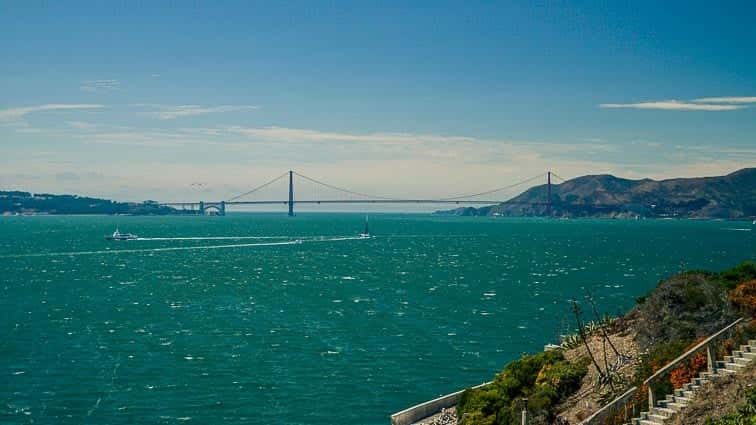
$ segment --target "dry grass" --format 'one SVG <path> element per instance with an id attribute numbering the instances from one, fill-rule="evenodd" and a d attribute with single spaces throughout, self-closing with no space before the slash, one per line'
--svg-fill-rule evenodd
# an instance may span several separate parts
<path id="1" fill-rule="evenodd" d="M 598 334 L 589 337 L 588 344 L 592 353 L 602 370 L 606 369 L 604 357 L 606 354 L 606 362 L 621 381 L 627 383 L 631 381 L 637 364 L 638 354 L 638 346 L 635 340 L 636 335 L 634 331 L 630 330 L 609 335 L 610 339 L 617 350 L 624 358 L 620 360 L 609 344 L 604 344 L 604 339 Z M 601 397 L 612 390 L 607 386 L 598 387 L 600 375 L 594 364 L 590 363 L 588 372 L 582 381 L 581 388 L 560 406 L 560 417 L 572 424 L 577 424 L 599 409 L 603 405 Z M 586 346 L 581 344 L 579 347 L 566 351 L 565 356 L 569 361 L 574 362 L 588 357 Z M 617 384 L 614 389 L 619 395 L 628 385 Z"/>

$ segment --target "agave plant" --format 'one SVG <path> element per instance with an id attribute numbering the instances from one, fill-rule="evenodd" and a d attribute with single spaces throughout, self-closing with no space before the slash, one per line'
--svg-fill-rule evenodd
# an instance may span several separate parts
<path id="1" fill-rule="evenodd" d="M 577 347 L 581 344 L 582 340 L 578 334 L 572 334 L 568 335 L 562 335 L 561 340 L 560 347 L 567 349 L 572 349 Z"/>
<path id="2" fill-rule="evenodd" d="M 596 332 L 600 330 L 602 328 L 602 324 L 594 321 L 590 321 L 585 324 L 584 329 L 586 335 L 591 335 Z"/>

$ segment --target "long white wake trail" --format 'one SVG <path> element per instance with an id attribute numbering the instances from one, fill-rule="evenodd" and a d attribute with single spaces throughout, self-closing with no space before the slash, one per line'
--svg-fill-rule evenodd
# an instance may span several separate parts
<path id="1" fill-rule="evenodd" d="M 192 240 L 246 240 L 250 239 L 254 240 L 279 239 L 289 239 L 293 238 L 300 239 L 304 239 L 308 237 L 286 236 L 208 236 L 206 237 L 200 236 L 194 237 L 140 237 L 133 240 L 140 241 L 169 241 Z"/>
<path id="2" fill-rule="evenodd" d="M 274 246 L 295 245 L 307 243 L 328 242 L 355 240 L 364 239 L 359 237 L 333 237 L 329 238 L 324 238 L 304 240 L 292 240 L 276 242 L 244 243 L 234 244 L 212 245 L 181 247 L 172 247 L 133 249 L 103 250 L 48 253 L 24 254 L 0 256 L 0 258 L 48 257 L 55 256 L 71 256 L 88 255 L 111 254 L 145 253 L 150 252 L 182 251 L 201 250 L 209 250 L 235 248 Z"/>

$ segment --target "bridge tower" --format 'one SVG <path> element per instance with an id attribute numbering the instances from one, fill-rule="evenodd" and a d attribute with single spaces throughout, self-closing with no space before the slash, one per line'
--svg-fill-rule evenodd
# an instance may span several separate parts
<path id="1" fill-rule="evenodd" d="M 548 171 L 547 174 L 547 217 L 551 217 L 552 215 L 552 196 L 551 175 L 551 171 Z"/>
<path id="2" fill-rule="evenodd" d="M 205 206 L 204 201 L 200 201 L 199 204 L 199 215 L 205 215 Z"/>
<path id="3" fill-rule="evenodd" d="M 294 195 L 293 176 L 293 172 L 291 169 L 289 172 L 289 187 L 288 210 L 288 216 L 293 217 L 294 215 Z"/>
<path id="4" fill-rule="evenodd" d="M 219 214 L 221 216 L 225 216 L 226 214 L 226 203 L 225 201 L 221 201 L 220 203 Z"/>

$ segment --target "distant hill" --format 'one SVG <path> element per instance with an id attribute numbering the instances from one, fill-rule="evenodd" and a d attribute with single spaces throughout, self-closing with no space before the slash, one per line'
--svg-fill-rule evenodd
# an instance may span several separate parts
<path id="1" fill-rule="evenodd" d="M 110 200 L 70 195 L 36 194 L 20 191 L 0 191 L 0 215 L 19 214 L 118 214 L 141 215 L 159 215 L 178 214 L 182 212 L 170 207 L 162 206 L 153 201 L 146 201 L 142 203 L 132 203 L 116 202 Z"/>
<path id="2" fill-rule="evenodd" d="M 620 178 L 610 175 L 591 175 L 575 178 L 558 185 L 552 185 L 552 215 L 556 217 L 643 217 L 658 218 L 665 217 L 698 218 L 748 219 L 756 217 L 756 168 L 745 168 L 725 176 L 692 178 L 680 178 L 657 181 L 651 179 L 633 180 Z M 462 208 L 438 213 L 461 215 L 542 216 L 547 216 L 547 185 L 540 185 L 532 188 L 505 203 L 479 208 Z"/>

